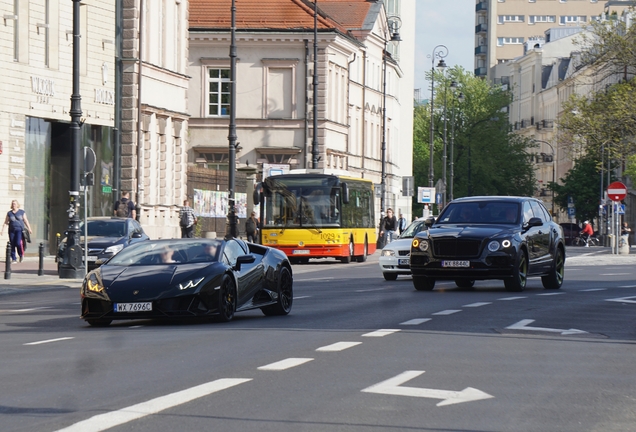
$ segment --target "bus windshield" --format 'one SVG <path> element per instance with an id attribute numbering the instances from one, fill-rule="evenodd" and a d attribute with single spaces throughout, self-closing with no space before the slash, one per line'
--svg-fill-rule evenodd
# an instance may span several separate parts
<path id="1" fill-rule="evenodd" d="M 264 227 L 280 227 L 287 228 L 291 227 L 312 228 L 341 227 L 341 188 L 328 185 L 319 185 L 315 184 L 309 185 L 276 182 L 276 186 L 271 189 L 271 194 L 267 194 L 264 198 L 265 213 L 264 222 Z"/>

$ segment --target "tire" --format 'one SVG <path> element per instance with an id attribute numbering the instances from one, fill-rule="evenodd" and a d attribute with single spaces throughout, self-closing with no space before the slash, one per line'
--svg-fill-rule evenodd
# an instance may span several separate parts
<path id="1" fill-rule="evenodd" d="M 262 312 L 267 316 L 286 315 L 291 311 L 293 300 L 293 279 L 291 273 L 288 268 L 282 267 L 279 275 L 278 284 L 278 299 L 276 304 L 271 305 L 261 308 Z"/>
<path id="2" fill-rule="evenodd" d="M 356 257 L 356 261 L 360 263 L 365 262 L 367 261 L 368 253 L 368 243 L 366 237 L 365 239 L 364 246 L 363 255 L 359 256 Z"/>
<path id="3" fill-rule="evenodd" d="M 563 283 L 564 277 L 564 262 L 565 262 L 563 250 L 561 248 L 557 248 L 554 259 L 554 263 L 553 267 L 547 275 L 541 278 L 544 289 L 560 289 Z"/>
<path id="4" fill-rule="evenodd" d="M 107 319 L 87 319 L 86 321 L 90 326 L 95 327 L 106 327 L 110 325 L 112 321 L 113 320 Z"/>
<path id="5" fill-rule="evenodd" d="M 230 275 L 226 274 L 223 278 L 219 294 L 218 303 L 218 310 L 219 314 L 215 317 L 217 322 L 228 322 L 233 319 L 236 308 L 236 289 L 234 280 Z"/>
<path id="6" fill-rule="evenodd" d="M 396 280 L 398 276 L 397 273 L 383 273 L 384 279 L 388 281 L 394 281 Z"/>
<path id="7" fill-rule="evenodd" d="M 520 292 L 524 290 L 527 282 L 528 262 L 527 256 L 525 250 L 520 250 L 516 258 L 511 278 L 504 279 L 504 283 L 506 290 L 514 292 Z"/>
<path id="8" fill-rule="evenodd" d="M 424 276 L 413 276 L 413 284 L 416 290 L 421 291 L 430 291 L 434 289 L 435 283 L 435 279 Z"/>
<path id="9" fill-rule="evenodd" d="M 470 279 L 456 279 L 455 282 L 456 286 L 460 288 L 472 288 L 474 285 L 475 281 Z"/>
<path id="10" fill-rule="evenodd" d="M 350 240 L 349 245 L 349 255 L 345 257 L 341 257 L 340 260 L 343 263 L 350 263 L 352 259 L 354 252 L 354 245 L 352 240 Z"/>
<path id="11" fill-rule="evenodd" d="M 582 238 L 581 237 L 577 237 L 573 240 L 572 244 L 575 246 L 583 246 L 584 244 L 584 242 Z"/>

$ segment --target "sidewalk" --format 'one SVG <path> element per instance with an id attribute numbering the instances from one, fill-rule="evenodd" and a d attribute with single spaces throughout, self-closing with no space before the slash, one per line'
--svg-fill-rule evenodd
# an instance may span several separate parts
<path id="1" fill-rule="evenodd" d="M 23 262 L 15 264 L 11 264 L 11 270 L 10 279 L 5 279 L 5 270 L 6 266 L 5 259 L 0 260 L 0 293 L 17 289 L 32 288 L 37 289 L 41 288 L 58 287 L 80 288 L 83 278 L 77 279 L 60 279 L 57 272 L 57 264 L 53 255 L 43 257 L 43 275 L 38 276 L 39 262 L 39 257 L 35 256 L 25 256 Z"/>
<path id="2" fill-rule="evenodd" d="M 617 265 L 636 265 L 636 248 L 631 246 L 629 254 L 612 254 L 611 248 L 607 247 L 592 247 L 588 248 L 576 247 L 568 247 L 566 250 L 566 268 L 570 266 L 594 266 Z"/>

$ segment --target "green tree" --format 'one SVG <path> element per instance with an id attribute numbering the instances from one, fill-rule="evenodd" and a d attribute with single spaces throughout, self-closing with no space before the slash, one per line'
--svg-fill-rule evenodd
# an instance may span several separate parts
<path id="1" fill-rule="evenodd" d="M 435 71 L 434 120 L 434 166 L 435 182 L 443 176 L 444 99 L 446 95 L 447 134 L 447 195 L 450 199 L 450 170 L 451 156 L 450 149 L 451 135 L 454 123 L 454 147 L 453 151 L 454 175 L 454 198 L 478 195 L 532 195 L 536 187 L 535 175 L 531 162 L 531 149 L 535 146 L 531 141 L 511 132 L 508 115 L 503 109 L 509 105 L 512 97 L 510 92 L 479 78 L 459 67 L 453 67 L 445 75 Z M 429 186 L 430 104 L 416 106 L 414 113 L 414 164 L 413 171 L 416 186 Z M 456 82 L 458 88 L 454 91 L 449 90 L 452 81 Z M 422 205 L 415 203 L 414 212 L 421 212 Z M 464 101 L 457 100 L 461 91 Z"/>

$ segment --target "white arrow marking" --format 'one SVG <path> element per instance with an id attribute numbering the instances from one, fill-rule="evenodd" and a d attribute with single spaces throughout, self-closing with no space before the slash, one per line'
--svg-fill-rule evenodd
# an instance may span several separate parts
<path id="1" fill-rule="evenodd" d="M 625 303 L 636 303 L 636 300 L 632 300 L 635 299 L 636 299 L 636 296 L 629 296 L 631 297 L 627 297 L 612 299 L 606 299 L 606 301 L 618 302 Z"/>
<path id="2" fill-rule="evenodd" d="M 362 390 L 362 392 L 426 398 L 441 399 L 443 400 L 436 405 L 441 406 L 492 398 L 493 396 L 479 390 L 469 387 L 459 392 L 453 391 L 434 389 L 410 387 L 401 387 L 400 385 L 423 374 L 425 371 L 406 371 L 396 376 Z"/>
<path id="3" fill-rule="evenodd" d="M 562 335 L 583 334 L 588 333 L 582 330 L 572 329 L 567 330 L 559 329 L 536 327 L 527 326 L 536 320 L 527 319 L 519 321 L 519 322 L 508 327 L 505 328 L 515 330 L 540 331 L 558 333 Z"/>

